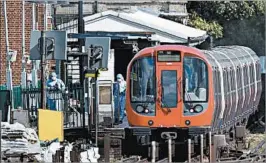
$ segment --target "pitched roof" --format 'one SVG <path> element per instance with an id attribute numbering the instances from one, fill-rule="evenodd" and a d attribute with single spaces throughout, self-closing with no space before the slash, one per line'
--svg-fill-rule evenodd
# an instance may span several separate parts
<path id="1" fill-rule="evenodd" d="M 173 21 L 158 17 L 158 15 L 139 10 L 133 11 L 132 10 L 128 11 L 118 12 L 110 10 L 107 11 L 88 16 L 84 17 L 85 27 L 85 31 L 107 31 L 111 32 L 128 31 L 142 31 L 156 32 L 157 38 L 162 42 L 187 42 L 188 38 L 194 38 L 203 37 L 203 41 L 207 36 L 206 31 L 201 30 L 190 27 Z M 77 20 L 76 20 L 57 26 L 62 30 L 66 30 L 70 32 L 71 27 L 73 31 L 77 32 Z"/>

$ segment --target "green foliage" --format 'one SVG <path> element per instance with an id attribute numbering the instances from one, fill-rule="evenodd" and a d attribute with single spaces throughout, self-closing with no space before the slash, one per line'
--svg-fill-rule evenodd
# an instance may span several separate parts
<path id="1" fill-rule="evenodd" d="M 266 9 L 266 1 L 189 1 L 187 5 L 187 9 L 190 14 L 190 18 L 189 25 L 209 32 L 212 33 L 215 38 L 219 38 L 223 37 L 223 28 L 222 26 L 225 22 L 233 20 L 237 20 L 248 19 L 257 16 L 265 15 Z"/>
<path id="2" fill-rule="evenodd" d="M 220 38 L 223 37 L 223 28 L 220 24 L 215 21 L 208 22 L 200 17 L 199 17 L 195 12 L 191 14 L 190 21 L 189 20 L 188 25 L 199 29 L 207 31 L 213 35 L 215 39 L 216 38 Z"/>
<path id="3" fill-rule="evenodd" d="M 266 4 L 266 2 L 264 1 L 196 1 L 198 2 L 192 1 L 194 2 L 188 2 L 188 10 L 190 13 L 195 12 L 201 17 L 206 20 L 208 21 L 215 20 L 219 22 L 219 23 L 223 23 L 224 21 L 244 19 L 251 18 L 249 17 L 264 15 L 266 10 L 265 8 Z"/>

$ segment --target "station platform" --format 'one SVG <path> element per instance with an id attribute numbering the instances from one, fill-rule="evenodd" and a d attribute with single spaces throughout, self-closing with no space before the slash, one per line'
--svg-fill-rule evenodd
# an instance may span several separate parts
<path id="1" fill-rule="evenodd" d="M 88 124 L 86 124 L 84 129 L 83 126 L 79 126 L 67 127 L 64 128 L 64 136 L 66 139 L 73 138 L 83 138 L 84 136 L 84 134 L 88 133 Z M 122 123 L 117 125 L 113 125 L 113 127 L 112 128 L 108 127 L 106 129 L 109 130 L 116 130 L 123 131 L 124 128 L 128 128 L 130 127 L 128 123 L 128 121 L 126 115 Z M 99 136 L 103 134 L 104 135 L 105 131 L 106 133 L 105 128 L 99 127 L 98 130 L 98 134 Z M 94 135 L 95 131 L 96 130 L 90 132 Z"/>
<path id="2" fill-rule="evenodd" d="M 126 118 L 124 118 L 122 123 L 117 125 L 114 125 L 115 128 L 126 128 L 130 127 L 128 123 L 128 120 L 126 116 L 124 117 Z"/>

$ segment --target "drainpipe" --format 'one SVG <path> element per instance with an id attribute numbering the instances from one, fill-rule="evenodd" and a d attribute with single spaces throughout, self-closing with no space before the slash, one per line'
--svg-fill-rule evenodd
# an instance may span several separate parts
<path id="1" fill-rule="evenodd" d="M 38 86 L 38 74 L 37 72 L 38 66 L 40 62 L 39 60 L 33 60 L 32 63 L 32 84 L 33 88 L 37 88 Z M 38 29 L 38 28 L 36 29 L 36 25 L 37 25 L 36 21 L 35 17 L 36 19 L 36 5 L 34 2 L 32 5 L 32 30 L 39 30 Z"/>
<path id="2" fill-rule="evenodd" d="M 9 49 L 9 45 L 8 30 L 8 26 L 7 11 L 6 2 L 7 4 L 6 0 L 4 0 L 3 6 L 4 8 L 4 17 L 5 29 L 5 33 L 6 49 L 6 75 L 7 89 L 11 91 L 10 92 L 11 105 L 8 110 L 8 122 L 10 122 L 10 118 L 11 110 L 14 106 L 13 93 L 12 75 L 11 62 L 10 63 Z"/>
<path id="3" fill-rule="evenodd" d="M 44 21 L 44 31 L 47 31 L 47 20 L 48 8 L 48 4 L 49 3 L 45 2 L 45 6 Z M 45 73 L 43 73 L 47 75 L 43 78 L 47 80 L 48 80 L 49 76 L 49 74 L 47 60 L 44 61 L 45 65 L 45 70 L 44 68 Z"/>
<path id="4" fill-rule="evenodd" d="M 25 1 L 22 1 L 22 68 L 21 81 L 21 85 L 23 89 L 25 89 L 27 84 L 27 81 L 26 76 L 27 78 L 26 69 L 26 65 L 25 50 Z"/>
<path id="5" fill-rule="evenodd" d="M 47 9 L 47 5 L 48 6 L 46 1 L 45 5 L 45 9 L 44 20 L 44 29 L 46 32 L 47 28 L 47 11 L 48 13 Z"/>

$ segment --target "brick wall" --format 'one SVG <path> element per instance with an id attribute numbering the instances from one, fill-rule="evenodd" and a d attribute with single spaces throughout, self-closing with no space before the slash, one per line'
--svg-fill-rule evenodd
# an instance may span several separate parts
<path id="1" fill-rule="evenodd" d="M 22 60 L 21 62 L 22 54 L 22 17 L 22 1 L 7 1 L 7 7 L 8 27 L 9 45 L 9 49 L 16 50 L 17 52 L 17 61 L 11 64 L 12 68 L 13 78 L 13 85 L 19 85 L 21 78 L 21 66 Z M 6 69 L 5 71 L 6 63 L 6 50 L 5 33 L 6 35 L 4 20 L 3 2 L 0 1 L 1 10 L 0 25 L 0 44 L 1 42 L 0 51 L 0 85 L 5 84 L 6 82 Z M 32 4 L 25 3 L 25 50 L 29 55 L 30 39 L 30 34 L 32 27 Z M 44 4 L 38 4 L 36 8 L 36 14 L 38 14 L 36 21 L 38 21 L 38 29 L 41 30 L 43 29 L 44 19 L 43 20 L 44 10 Z M 48 29 L 51 25 L 50 20 L 48 22 Z M 27 69 L 31 69 L 31 65 L 28 65 Z"/>
<path id="2" fill-rule="evenodd" d="M 8 27 L 9 31 L 9 48 L 18 52 L 17 57 L 17 62 L 12 63 L 13 77 L 13 85 L 20 85 L 21 75 L 21 61 L 22 27 L 22 1 L 8 1 L 7 4 Z M 110 1 L 100 0 L 97 7 L 98 12 L 106 11 L 106 10 L 118 8 L 127 8 L 148 7 L 155 11 L 159 11 L 164 10 L 174 11 L 182 13 L 186 13 L 186 0 L 180 1 L 169 0 L 167 4 L 164 0 L 155 0 L 157 1 L 149 0 L 138 0 L 128 1 L 114 0 Z M 1 13 L 0 20 L 0 57 L 0 85 L 5 84 L 6 80 L 6 69 L 5 71 L 6 63 L 6 52 L 5 33 L 3 8 L 2 6 L 4 2 L 0 1 L 0 9 Z M 25 13 L 26 17 L 25 27 L 25 33 L 26 53 L 29 53 L 30 36 L 30 32 L 32 28 L 32 4 L 26 3 L 25 8 L 26 9 Z M 38 15 L 36 20 L 38 23 L 38 29 L 41 30 L 43 29 L 44 16 L 44 5 L 38 4 L 36 12 Z M 57 10 L 57 14 L 68 14 L 73 15 L 77 14 L 77 4 L 75 7 L 69 8 L 68 7 L 64 8 L 58 7 Z M 95 4 L 93 0 L 88 0 L 84 6 L 84 15 L 91 14 Z M 53 61 L 49 63 L 49 68 L 56 63 Z M 51 21 L 47 20 L 49 30 L 51 26 Z M 32 68 L 28 64 L 28 69 Z"/>
<path id="3" fill-rule="evenodd" d="M 187 13 L 186 6 L 187 1 L 185 0 L 180 1 L 174 0 L 132 0 L 128 1 L 124 0 L 98 0 L 96 6 L 95 0 L 85 0 L 84 3 L 83 7 L 83 11 L 85 15 L 90 14 L 92 14 L 94 9 L 97 9 L 97 12 L 102 12 L 107 10 L 128 9 L 135 9 L 140 7 L 143 8 L 148 8 L 153 11 L 156 12 L 172 12 Z M 69 6 L 57 7 L 57 14 L 78 14 L 78 6 L 76 3 L 75 5 Z"/>
<path id="4" fill-rule="evenodd" d="M 180 16 L 187 13 L 186 5 L 187 1 L 185 0 L 178 1 L 176 0 L 132 0 L 128 1 L 124 0 L 98 0 L 96 6 L 95 0 L 85 0 L 84 3 L 83 8 L 83 12 L 84 16 L 93 14 L 97 9 L 97 13 L 109 10 L 119 10 L 128 9 L 147 8 L 155 13 L 159 13 L 163 12 L 168 13 L 175 12 L 180 14 Z M 78 4 L 72 4 L 72 6 L 59 6 L 55 9 L 57 14 L 56 19 L 57 25 L 65 23 L 77 17 L 78 11 Z"/>

